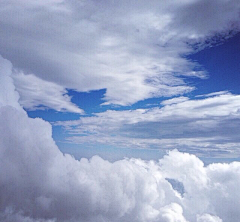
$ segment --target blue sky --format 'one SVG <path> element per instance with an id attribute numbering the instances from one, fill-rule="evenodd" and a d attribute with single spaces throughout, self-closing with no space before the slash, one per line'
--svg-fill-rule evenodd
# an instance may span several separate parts
<path id="1" fill-rule="evenodd" d="M 197 94 L 201 94 L 210 93 L 213 91 L 222 91 L 227 90 L 233 93 L 238 94 L 240 93 L 239 85 L 240 79 L 239 73 L 240 67 L 239 61 L 240 57 L 239 48 L 240 50 L 240 35 L 236 34 L 235 36 L 227 40 L 220 45 L 208 48 L 190 56 L 189 58 L 196 61 L 200 64 L 207 70 L 209 74 L 209 78 L 205 81 L 199 81 L 197 84 L 197 90 L 193 92 Z"/>
<path id="2" fill-rule="evenodd" d="M 0 222 L 16 222 L 107 222 L 237 222 L 240 217 L 240 87 L 240 0 L 118 0 L 0 0 L 0 192 Z"/>
<path id="3" fill-rule="evenodd" d="M 10 61 L 13 67 L 12 79 L 19 96 L 19 102 L 31 118 L 39 117 L 51 123 L 53 130 L 53 137 L 62 152 L 71 153 L 76 157 L 90 157 L 97 154 L 111 161 L 133 156 L 145 159 L 157 159 L 170 150 L 176 149 L 195 154 L 201 158 L 217 160 L 236 158 L 240 157 L 238 131 L 240 120 L 239 107 L 240 57 L 239 12 L 235 2 L 227 6 L 225 0 L 214 3 L 205 1 L 153 2 L 146 5 L 144 1 L 132 7 L 126 2 L 89 2 L 82 5 L 76 2 L 57 2 L 49 5 L 45 3 L 21 5 L 17 8 L 7 4 L 2 8 L 1 15 L 3 32 L 1 33 L 0 50 L 2 57 Z M 39 11 L 36 16 L 34 10 Z"/>
<path id="4" fill-rule="evenodd" d="M 99 144 L 93 146 L 87 143 L 77 144 L 73 142 L 70 143 L 65 141 L 67 137 L 72 136 L 61 126 L 56 126 L 54 123 L 58 121 L 66 121 L 77 120 L 82 117 L 93 116 L 97 113 L 105 112 L 108 110 L 112 110 L 121 111 L 125 110 L 148 109 L 154 107 L 159 107 L 162 101 L 176 97 L 165 97 L 151 98 L 140 101 L 128 106 L 111 105 L 103 106 L 104 94 L 106 93 L 106 89 L 96 90 L 88 92 L 79 92 L 70 89 L 66 92 L 71 98 L 72 103 L 73 103 L 84 110 L 85 114 L 81 115 L 75 113 L 65 112 L 58 112 L 52 109 L 50 109 L 27 111 L 29 116 L 34 118 L 39 117 L 49 122 L 53 123 L 53 137 L 60 149 L 65 153 L 69 153 L 73 155 L 77 158 L 85 157 L 89 158 L 95 155 L 99 155 L 104 158 L 113 161 L 127 157 L 133 157 L 145 159 L 154 159 L 156 160 L 164 155 L 166 151 L 163 149 L 157 149 L 149 147 L 148 149 L 142 149 L 141 147 L 133 148 L 115 145 Z M 240 67 L 240 34 L 235 34 L 234 36 L 219 44 L 208 47 L 200 51 L 186 56 L 189 60 L 197 62 L 201 70 L 203 70 L 207 73 L 207 77 L 203 79 L 195 78 L 187 78 L 186 81 L 189 85 L 196 87 L 193 91 L 182 95 L 194 100 L 199 95 L 208 94 L 213 92 L 226 91 L 236 94 L 240 93 L 239 85 L 240 81 L 240 77 L 239 73 Z M 211 156 L 205 156 L 201 158 L 207 163 L 210 162 L 216 162 L 238 160 L 237 156 L 229 158 L 227 157 L 223 157 L 215 158 Z"/>

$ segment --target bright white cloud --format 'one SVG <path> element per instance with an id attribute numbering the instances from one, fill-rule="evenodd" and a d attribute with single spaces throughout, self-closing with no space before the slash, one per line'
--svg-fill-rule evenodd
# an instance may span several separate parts
<path id="1" fill-rule="evenodd" d="M 160 218 L 162 218 L 158 221 L 165 222 L 173 222 L 171 221 L 178 222 L 187 222 L 183 215 L 182 216 L 183 211 L 182 207 L 179 205 L 175 203 L 168 205 L 162 208 L 161 207 L 160 214 L 161 215 Z"/>
<path id="2" fill-rule="evenodd" d="M 218 95 L 201 99 L 192 100 L 185 97 L 179 97 L 168 100 L 162 102 L 163 107 L 122 111 L 115 111 L 111 110 L 101 113 L 97 113 L 91 117 L 83 117 L 78 120 L 73 121 L 59 122 L 56 124 L 63 125 L 71 136 L 68 140 L 75 143 L 94 143 L 111 144 L 117 146 L 126 147 L 139 147 L 164 149 L 177 148 L 180 150 L 197 153 L 200 155 L 204 155 L 225 156 L 233 156 L 237 157 L 240 153 L 239 147 L 240 143 L 239 138 L 240 108 L 240 96 L 226 92 Z"/>
<path id="3" fill-rule="evenodd" d="M 4 76 L 2 84 L 8 84 L 11 91 L 7 103 L 0 102 L 0 194 L 1 198 L 0 211 L 0 220 L 4 222 L 13 222 L 17 221 L 28 222 L 76 222 L 80 221 L 93 222 L 109 221 L 116 222 L 124 221 L 129 222 L 190 222 L 218 222 L 222 221 L 231 222 L 236 222 L 240 216 L 240 195 L 238 191 L 240 184 L 240 162 L 235 162 L 228 164 L 212 164 L 205 166 L 196 156 L 185 153 L 181 153 L 176 150 L 171 151 L 158 162 L 151 161 L 147 162 L 139 159 L 126 159 L 111 163 L 96 156 L 88 160 L 84 158 L 78 161 L 71 156 L 62 154 L 52 138 L 52 129 L 49 123 L 38 118 L 34 119 L 29 118 L 24 110 L 10 104 L 16 104 L 18 97 L 11 79 L 11 66 L 7 65 L 1 75 Z M 178 181 L 185 187 L 182 196 L 172 186 L 168 179 Z M 11 64 L 4 60 L 0 60 L 1 64 Z M 3 91 L 4 94 L 9 92 Z"/>
<path id="4" fill-rule="evenodd" d="M 100 221 L 132 221 L 182 222 L 189 221 L 196 222 L 200 215 L 208 214 L 227 222 L 234 222 L 239 218 L 240 206 L 238 191 L 240 183 L 240 163 L 224 164 L 214 164 L 204 167 L 203 163 L 196 157 L 192 155 L 172 151 L 158 163 L 152 161 L 148 162 L 134 159 L 122 160 L 112 163 L 95 156 L 91 160 L 83 159 L 78 161 L 69 155 L 63 155 L 58 149 L 51 137 L 51 128 L 50 124 L 40 119 L 31 119 L 22 113 L 11 107 L 0 107 L 0 150 L 0 165 L 1 169 L 0 176 L 0 192 L 2 201 L 0 219 L 4 222 L 14 221 L 17 217 L 23 221 L 36 222 L 57 221 L 89 221 L 93 222 Z M 172 178 L 183 183 L 185 191 L 182 197 L 178 195 L 166 178 Z"/>
<path id="5" fill-rule="evenodd" d="M 194 51 L 190 45 L 197 43 L 202 47 L 207 44 L 205 40 L 209 40 L 211 45 L 211 37 L 217 35 L 220 39 L 226 37 L 231 29 L 237 30 L 240 4 L 238 0 L 227 1 L 223 0 L 216 1 L 194 0 L 189 1 L 181 0 L 160 1 L 155 0 L 150 3 L 143 0 L 137 2 L 131 1 L 64 1 L 60 0 L 42 1 L 32 1 L 2 0 L 0 4 L 0 26 L 2 31 L 0 35 L 0 53 L 12 62 L 15 67 L 20 69 L 27 73 L 32 73 L 44 81 L 55 83 L 60 87 L 73 89 L 86 92 L 91 90 L 106 89 L 105 104 L 111 104 L 128 105 L 147 98 L 165 96 L 179 95 L 190 91 L 195 88 L 186 84 L 181 76 L 205 78 L 206 73 L 202 71 L 193 71 L 196 64 L 181 56 Z M 32 93 L 24 95 L 24 101 L 33 101 Z"/>
<path id="6" fill-rule="evenodd" d="M 78 113 L 82 114 L 84 111 L 77 107 L 75 104 L 71 103 L 71 98 L 67 94 L 67 90 L 63 87 L 54 83 L 48 82 L 41 79 L 33 75 L 25 75 L 22 73 L 18 73 L 13 75 L 14 81 L 16 88 L 20 95 L 20 101 L 19 101 L 22 106 L 28 110 L 32 110 L 43 109 L 46 107 L 53 109 L 57 111 Z"/>

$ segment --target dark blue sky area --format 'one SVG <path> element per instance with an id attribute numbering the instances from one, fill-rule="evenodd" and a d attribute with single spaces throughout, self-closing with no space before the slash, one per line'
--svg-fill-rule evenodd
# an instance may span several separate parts
<path id="1" fill-rule="evenodd" d="M 195 54 L 188 56 L 188 58 L 199 63 L 209 74 L 209 78 L 205 80 L 195 80 L 193 83 L 197 89 L 190 94 L 197 95 L 206 93 L 210 93 L 216 91 L 221 91 L 228 90 L 239 95 L 240 91 L 240 32 L 233 37 L 225 41 L 223 44 L 209 48 L 207 48 Z"/>

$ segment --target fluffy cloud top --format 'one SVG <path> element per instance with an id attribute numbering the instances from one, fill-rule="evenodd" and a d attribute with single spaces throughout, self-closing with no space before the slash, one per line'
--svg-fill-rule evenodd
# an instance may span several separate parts
<path id="1" fill-rule="evenodd" d="M 199 216 L 197 218 L 197 222 L 222 222 L 222 220 L 218 217 L 207 214 L 203 214 L 205 215 Z"/>
<path id="2" fill-rule="evenodd" d="M 1 169 L 0 176 L 0 193 L 1 197 L 0 214 L 1 221 L 13 221 L 20 217 L 19 221 L 93 221 L 142 221 L 174 222 L 199 221 L 203 222 L 216 221 L 236 222 L 239 218 L 240 206 L 238 191 L 240 184 L 240 163 L 222 164 L 212 164 L 206 167 L 196 156 L 176 151 L 171 152 L 157 163 L 152 161 L 148 162 L 135 159 L 128 159 L 110 163 L 96 156 L 89 160 L 83 158 L 79 161 L 68 155 L 63 155 L 58 149 L 51 136 L 51 128 L 50 124 L 40 119 L 30 119 L 24 114 L 11 107 L 0 107 L 0 131 L 1 135 L 0 142 L 0 165 Z M 171 178 L 181 182 L 184 187 L 185 192 L 182 197 L 171 185 L 166 178 Z"/>
<path id="3" fill-rule="evenodd" d="M 111 163 L 96 156 L 88 160 L 84 158 L 78 161 L 71 156 L 62 154 L 52 138 L 51 124 L 38 118 L 30 119 L 21 107 L 16 105 L 18 97 L 11 79 L 11 64 L 2 58 L 0 62 L 5 68 L 2 74 L 3 85 L 8 84 L 10 92 L 2 91 L 3 98 L 8 99 L 1 99 L 0 112 L 0 203 L 0 220 L 4 222 L 18 221 L 23 222 L 75 222 L 79 221 L 94 222 L 110 221 L 143 222 L 218 222 L 222 221 L 231 222 L 236 222 L 240 216 L 240 196 L 238 191 L 240 184 L 240 162 L 234 162 L 230 164 L 213 164 L 206 166 L 196 156 L 185 153 L 181 153 L 176 150 L 170 152 L 162 159 L 157 162 L 152 161 L 146 162 L 139 159 L 126 159 Z M 172 186 L 168 179 L 176 180 L 184 186 L 184 192 L 181 196 Z M 11 96 L 4 96 L 7 92 Z"/>
<path id="4" fill-rule="evenodd" d="M 91 90 L 106 89 L 105 104 L 111 104 L 128 105 L 147 98 L 182 94 L 195 88 L 186 84 L 181 76 L 205 78 L 206 73 L 195 68 L 196 64 L 182 56 L 194 52 L 191 46 L 198 44 L 200 48 L 215 41 L 228 36 L 230 31 L 237 30 L 240 4 L 238 0 L 220 0 L 216 1 L 198 0 L 177 0 L 163 1 L 155 0 L 148 3 L 144 0 L 138 1 L 74 1 L 53 0 L 40 2 L 36 0 L 31 1 L 1 0 L 0 5 L 0 51 L 3 56 L 11 61 L 15 67 L 27 73 L 31 73 L 45 82 L 50 82 L 41 85 L 41 99 L 48 100 L 44 95 L 48 93 L 48 84 L 59 84 L 54 88 L 66 104 L 65 108 L 79 112 L 76 108 L 69 104 L 69 99 L 63 98 L 63 88 L 68 88 L 86 92 Z M 26 87 L 26 82 L 19 81 L 20 100 L 28 109 L 34 98 L 34 107 L 38 105 L 39 96 L 33 93 L 31 87 Z M 59 111 L 59 103 L 52 103 L 52 97 L 42 105 L 47 105 L 51 108 L 55 107 Z M 217 34 L 214 41 L 210 39 Z M 26 79 L 31 77 L 22 77 Z"/>

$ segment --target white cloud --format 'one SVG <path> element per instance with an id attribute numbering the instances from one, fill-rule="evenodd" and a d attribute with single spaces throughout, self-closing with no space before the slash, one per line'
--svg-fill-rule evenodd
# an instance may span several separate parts
<path id="1" fill-rule="evenodd" d="M 166 206 L 162 208 L 161 207 L 160 214 L 161 215 L 160 218 L 161 218 L 160 221 L 163 222 L 173 222 L 171 221 L 178 222 L 187 222 L 183 215 L 182 216 L 183 211 L 181 206 L 175 203 L 173 203 L 171 204 Z"/>
<path id="2" fill-rule="evenodd" d="M 28 110 L 32 110 L 43 109 L 46 107 L 53 109 L 57 111 L 78 113 L 82 114 L 84 111 L 77 107 L 75 104 L 71 103 L 71 98 L 67 94 L 67 90 L 63 87 L 54 83 L 48 82 L 41 79 L 35 76 L 30 74 L 26 75 L 22 73 L 17 73 L 13 76 L 16 89 L 20 95 L 20 101 L 19 101 L 22 106 Z"/>
<path id="3" fill-rule="evenodd" d="M 0 193 L 2 201 L 0 208 L 0 220 L 4 222 L 15 221 L 45 222 L 54 221 L 89 221 L 93 222 L 108 221 L 145 222 L 143 221 L 170 222 L 200 221 L 210 217 L 202 216 L 199 220 L 199 215 L 209 214 L 217 221 L 235 222 L 240 216 L 238 189 L 240 185 L 240 163 L 222 164 L 212 164 L 206 167 L 196 156 L 172 151 L 157 163 L 152 161 L 148 162 L 137 159 L 126 159 L 111 163 L 96 156 L 89 160 L 83 158 L 79 161 L 68 155 L 63 155 L 58 149 L 51 136 L 51 128 L 50 124 L 40 119 L 33 119 L 12 107 L 0 107 L 0 165 L 1 169 L 0 176 Z M 171 185 L 166 178 L 172 178 L 183 183 L 185 192 L 182 197 L 176 194 Z"/>
<path id="4" fill-rule="evenodd" d="M 203 214 L 205 215 L 199 216 L 197 218 L 197 222 L 222 222 L 222 220 L 218 217 L 207 214 Z"/>
<path id="5" fill-rule="evenodd" d="M 163 105 L 168 105 L 180 103 L 186 101 L 190 99 L 187 97 L 182 96 L 180 97 L 176 97 L 171 99 L 165 100 L 162 102 L 160 103 Z"/>
<path id="6" fill-rule="evenodd" d="M 207 94 L 200 95 L 194 96 L 198 98 L 199 97 L 210 97 L 214 96 L 223 95 L 229 94 L 229 92 L 227 91 L 218 91 L 220 92 L 215 92 Z"/>
<path id="7" fill-rule="evenodd" d="M 163 96 L 181 95 L 194 89 L 194 87 L 186 84 L 181 76 L 205 78 L 205 71 L 194 71 L 195 63 L 188 60 L 183 56 L 194 51 L 188 43 L 202 43 L 206 46 L 205 39 L 209 40 L 211 45 L 211 37 L 217 34 L 221 40 L 229 31 L 236 28 L 233 24 L 238 21 L 240 4 L 238 0 L 224 1 L 226 0 L 212 1 L 198 0 L 188 1 L 184 0 L 178 1 L 173 0 L 169 1 L 138 1 L 136 5 L 134 1 L 57 1 L 19 1 L 13 0 L 9 1 L 3 0 L 0 4 L 0 26 L 2 31 L 0 35 L 0 53 L 12 62 L 15 67 L 27 73 L 32 73 L 44 81 L 58 84 L 60 87 L 74 89 L 80 91 L 86 91 L 102 89 L 106 88 L 105 104 L 111 104 L 128 105 L 147 98 Z M 31 93 L 27 99 L 25 94 L 25 100 L 32 101 Z"/>
<path id="8" fill-rule="evenodd" d="M 20 110 L 21 110 L 21 108 L 18 102 L 19 97 L 18 93 L 14 91 L 15 89 L 12 78 L 11 79 L 12 68 L 12 64 L 7 60 L 2 58 L 1 54 L 0 56 L 0 106 L 6 106 L 8 105 L 16 108 Z"/>
<path id="9" fill-rule="evenodd" d="M 184 222 L 215 221 L 236 222 L 240 217 L 240 162 L 235 162 L 228 164 L 212 164 L 205 166 L 196 156 L 174 150 L 170 152 L 162 159 L 158 163 L 153 161 L 146 162 L 138 159 L 126 159 L 111 163 L 96 156 L 89 160 L 85 159 L 76 160 L 71 156 L 62 154 L 52 138 L 52 129 L 49 123 L 38 118 L 30 119 L 18 103 L 19 97 L 11 78 L 11 63 L 0 58 L 0 93 L 0 212 L 0 220 L 4 222 L 20 221 L 29 222 L 76 222 L 80 221 L 93 222 L 109 221 L 114 222 Z M 157 121 L 163 124 L 165 119 L 168 125 L 170 119 L 186 121 L 187 116 L 199 125 L 204 124 L 207 133 L 211 132 L 213 126 L 223 122 L 226 130 L 229 123 L 232 129 L 238 128 L 237 121 L 239 117 L 239 95 L 226 94 L 195 101 L 189 100 L 167 105 L 162 108 L 119 112 L 115 111 L 108 111 L 89 118 L 82 118 L 82 122 L 90 132 L 105 134 L 107 127 L 113 132 L 118 131 L 122 126 Z M 63 75 L 59 74 L 59 79 L 49 74 L 42 74 L 47 70 L 56 70 L 57 64 L 62 68 L 66 67 L 61 64 L 57 48 L 55 54 L 49 54 L 60 41 L 60 37 L 52 41 L 52 35 L 45 36 L 54 44 L 43 45 L 42 50 L 32 47 L 41 42 L 37 37 L 40 30 L 46 31 L 41 22 L 37 28 L 29 33 L 29 26 L 18 36 L 20 40 L 15 43 L 16 35 L 8 35 L 9 39 L 1 38 L 1 49 L 5 43 L 10 50 L 17 46 L 16 50 L 23 52 L 28 49 L 32 52 L 25 57 L 14 58 L 14 53 L 8 55 L 15 63 L 34 68 L 37 74 L 38 66 L 43 67 L 43 72 L 36 77 L 42 76 L 45 81 L 53 79 L 63 86 L 73 84 L 73 75 L 66 76 L 66 84 Z M 3 33 L 15 32 L 19 21 L 21 24 L 23 13 L 26 20 L 23 24 L 33 22 L 30 10 L 22 11 L 23 2 L 12 6 L 13 1 L 3 1 L 0 15 L 8 15 L 5 19 L 0 21 L 2 25 L 7 24 L 8 29 Z M 211 8 L 215 10 L 215 3 L 205 3 L 209 8 L 204 14 L 210 21 L 203 30 L 210 31 L 216 27 L 220 29 L 225 21 L 222 17 L 230 19 L 236 15 L 237 2 L 232 2 L 219 1 L 217 9 L 223 7 L 225 11 L 213 14 Z M 49 8 L 49 3 L 45 1 L 34 6 L 36 19 L 45 20 L 41 13 L 47 7 L 53 14 L 60 11 L 55 4 Z M 166 178 L 181 182 L 184 187 L 184 194 L 180 197 Z M 93 20 L 102 14 L 96 14 L 92 7 L 88 8 L 85 2 L 81 2 L 80 10 L 84 5 L 87 13 L 79 15 L 88 18 L 89 12 Z M 201 6 L 201 2 L 195 1 L 174 1 L 175 4 L 185 10 L 185 4 L 194 9 L 196 3 Z M 104 11 L 104 17 L 110 13 L 125 13 L 124 2 L 121 9 L 114 7 L 110 10 Z M 85 25 L 90 33 L 96 28 L 87 19 L 86 24 L 81 23 L 80 26 Z M 193 37 L 200 34 L 204 24 L 199 21 Z M 44 52 L 47 60 L 51 58 L 55 66 L 51 66 L 51 62 L 43 65 Z M 163 28 L 161 23 L 153 22 L 154 30 Z M 19 8 L 18 13 L 9 14 L 8 8 Z M 94 88 L 95 83 L 88 82 L 86 75 L 86 88 Z M 60 28 L 63 22 L 69 28 L 67 21 L 59 15 L 64 20 L 57 22 L 53 18 Z M 110 99 L 125 102 L 112 94 L 110 89 Z M 197 128 L 190 120 L 191 132 Z M 64 124 L 68 127 L 79 122 L 79 121 Z M 71 14 L 71 10 L 64 13 L 67 18 Z M 13 19 L 17 23 L 3 23 Z M 30 7 L 37 1 L 28 1 Z M 156 6 L 154 1 L 146 7 Z M 26 33 L 30 35 L 27 43 L 25 37 Z M 190 11 L 198 18 L 197 11 Z M 123 83 L 129 78 L 123 75 Z M 58 6 L 62 9 L 63 2 L 59 2 Z M 40 64 L 32 63 L 35 58 Z M 71 40 L 75 36 L 67 34 Z M 153 15 L 150 21 L 156 21 Z M 220 19 L 221 25 L 214 19 Z M 108 137 L 109 143 L 114 137 Z M 68 49 L 68 42 L 63 41 Z M 126 139 L 128 135 L 121 134 Z M 189 19 L 188 14 L 183 14 Z M 112 83 L 119 78 L 120 74 Z M 79 62 L 74 65 L 79 66 Z M 84 40 L 88 39 L 87 35 Z"/>
<path id="10" fill-rule="evenodd" d="M 239 129 L 240 117 L 239 106 L 240 108 L 240 95 L 236 95 L 229 93 L 220 94 L 216 93 L 216 96 L 209 97 L 202 99 L 196 99 L 192 100 L 185 97 L 179 97 L 161 102 L 164 107 L 158 107 L 143 109 L 120 111 L 109 110 L 102 113 L 97 113 L 91 117 L 83 117 L 78 120 L 72 121 L 60 122 L 56 123 L 65 127 L 70 136 L 68 140 L 72 142 L 81 144 L 86 143 L 95 145 L 99 143 L 123 147 L 133 147 L 167 149 L 177 148 L 183 151 L 193 152 L 199 155 L 211 155 L 221 157 L 237 157 L 240 153 L 239 147 L 240 143 L 238 133 Z"/>
<path id="11" fill-rule="evenodd" d="M 205 166 L 196 156 L 185 153 L 181 153 L 176 150 L 170 152 L 158 162 L 151 161 L 147 162 L 139 159 L 126 159 L 111 163 L 96 156 L 88 160 L 84 158 L 78 161 L 71 156 L 62 154 L 52 138 L 52 132 L 50 123 L 38 118 L 34 119 L 28 117 L 26 113 L 19 106 L 15 107 L 10 104 L 16 104 L 18 98 L 14 92 L 14 84 L 10 81 L 11 66 L 5 66 L 5 72 L 1 73 L 4 78 L 2 84 L 9 84 L 10 94 L 15 96 L 10 96 L 8 102 L 0 104 L 0 193 L 1 198 L 0 211 L 0 220 L 4 222 L 22 221 L 27 222 L 75 222 L 79 221 L 94 222 L 108 221 L 117 222 L 123 221 L 128 222 L 184 222 L 188 221 L 195 222 L 223 221 L 230 222 L 236 222 L 240 216 L 240 197 L 238 192 L 240 184 L 240 162 L 235 162 L 228 164 L 212 164 Z M 177 193 L 169 182 L 169 178 L 180 182 L 184 187 L 183 197 Z M 6 60 L 0 60 L 1 64 L 5 64 Z"/>

